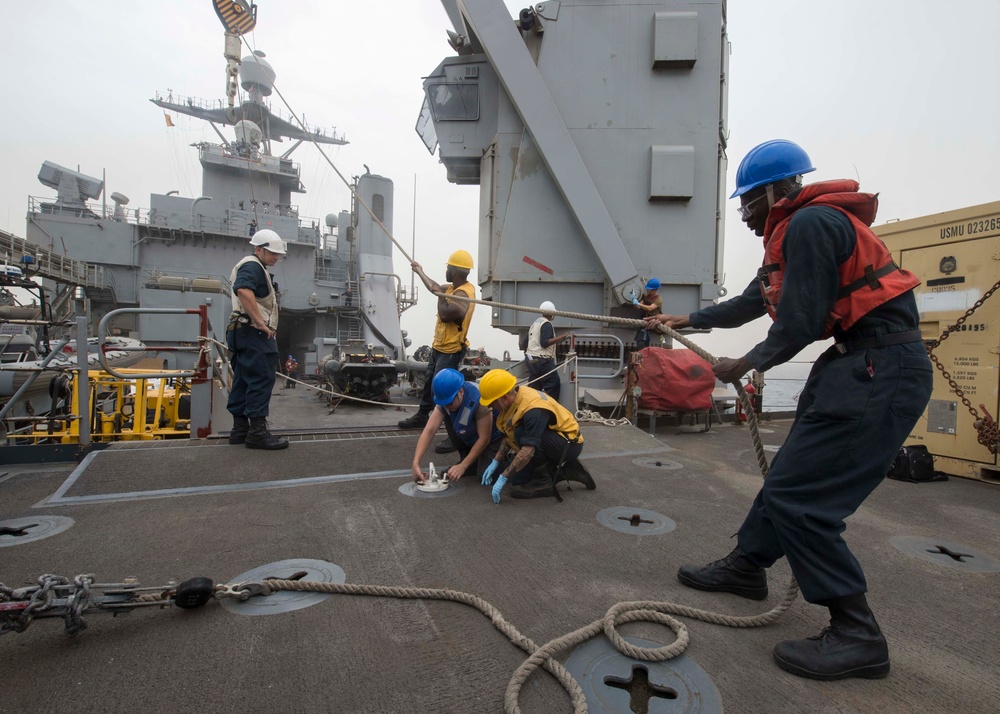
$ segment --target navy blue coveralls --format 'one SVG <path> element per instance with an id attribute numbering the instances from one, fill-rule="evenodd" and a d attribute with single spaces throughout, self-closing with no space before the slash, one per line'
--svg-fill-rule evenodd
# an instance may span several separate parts
<path id="1" fill-rule="evenodd" d="M 520 485 L 539 478 L 539 474 L 534 470 L 546 465 L 554 475 L 561 461 L 568 463 L 578 460 L 584 445 L 580 442 L 568 442 L 566 438 L 548 427 L 555 422 L 555 414 L 545 409 L 532 409 L 525 412 L 520 423 L 515 427 L 514 434 L 519 447 L 532 446 L 536 448 L 530 463 L 519 471 L 512 473 L 509 477 L 509 482 L 513 485 Z M 511 460 L 516 454 L 516 449 L 511 455 Z"/>
<path id="2" fill-rule="evenodd" d="M 436 408 L 445 412 L 444 424 L 451 441 L 456 447 L 462 461 L 466 458 L 479 438 L 476 415 L 480 407 L 480 391 L 474 383 L 466 381 L 463 386 L 464 392 L 462 405 L 454 412 L 449 412 L 445 407 L 438 405 Z M 490 437 L 490 443 L 477 459 L 476 466 L 476 475 L 480 480 L 499 448 L 504 437 L 496 425 L 496 414 L 492 413 L 492 431 Z"/>
<path id="3" fill-rule="evenodd" d="M 841 536 L 846 527 L 844 522 L 882 481 L 900 447 L 921 416 L 930 396 L 934 372 L 921 341 L 879 347 L 879 335 L 918 330 L 919 316 L 911 290 L 871 310 L 847 332 L 833 335 L 846 352 L 830 347 L 815 362 L 800 397 L 793 426 L 738 533 L 739 546 L 759 566 L 768 567 L 785 555 L 806 600 L 815 603 L 868 591 L 862 568 Z M 791 217 L 783 243 L 786 270 L 776 318 L 765 339 L 745 356 L 757 370 L 763 371 L 787 361 L 812 342 L 822 338 L 823 323 L 835 302 L 840 283 L 837 267 L 852 254 L 857 237 L 848 218 L 830 207 L 813 206 L 800 209 Z M 767 313 L 756 278 L 740 296 L 689 315 L 692 327 L 736 327 Z M 860 348 L 851 344 L 870 337 Z"/>
<path id="4" fill-rule="evenodd" d="M 269 413 L 269 404 L 276 377 L 278 358 L 277 342 L 250 324 L 233 321 L 228 326 L 226 338 L 231 357 L 233 380 L 227 404 L 227 410 L 235 416 L 244 416 L 248 418 L 267 417 Z M 239 267 L 233 287 L 234 294 L 240 288 L 249 288 L 257 298 L 266 297 L 269 293 L 267 281 L 270 277 L 260 262 L 250 261 Z"/>

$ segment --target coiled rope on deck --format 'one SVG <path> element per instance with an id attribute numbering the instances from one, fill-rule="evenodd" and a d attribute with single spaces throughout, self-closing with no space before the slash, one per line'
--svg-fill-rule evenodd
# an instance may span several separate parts
<path id="1" fill-rule="evenodd" d="M 677 615 L 725 626 L 745 628 L 759 627 L 773 623 L 792 605 L 798 593 L 797 585 L 793 579 L 783 600 L 768 612 L 751 616 L 730 616 L 667 602 L 647 601 L 630 601 L 617 603 L 600 618 L 585 626 L 551 641 L 540 647 L 503 617 L 502 613 L 487 601 L 474 595 L 456 590 L 271 579 L 262 582 L 260 595 L 268 595 L 278 591 L 301 591 L 410 599 L 432 599 L 458 602 L 477 609 L 491 620 L 492 624 L 514 644 L 530 655 L 513 674 L 505 692 L 504 703 L 507 714 L 520 714 L 519 695 L 524 682 L 538 667 L 543 667 L 555 677 L 569 694 L 575 714 L 583 714 L 588 711 L 584 694 L 576 680 L 554 656 L 603 632 L 623 655 L 644 661 L 665 661 L 680 655 L 686 648 L 690 639 L 685 624 L 670 615 Z M 630 645 L 617 631 L 617 625 L 640 621 L 657 623 L 668 627 L 676 633 L 677 639 L 669 645 L 657 648 L 646 648 Z"/>

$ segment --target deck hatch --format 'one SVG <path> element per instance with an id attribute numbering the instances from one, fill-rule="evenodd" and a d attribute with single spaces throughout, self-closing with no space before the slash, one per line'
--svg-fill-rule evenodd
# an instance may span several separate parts
<path id="1" fill-rule="evenodd" d="M 890 543 L 903 553 L 950 568 L 973 572 L 1000 572 L 1000 560 L 962 544 L 938 538 L 913 536 L 896 536 L 890 539 Z"/>
<path id="2" fill-rule="evenodd" d="M 61 533 L 71 527 L 75 523 L 72 518 L 60 516 L 43 516 L 26 518 L 10 519 L 0 521 L 0 547 L 14 546 L 39 540 Z"/>
<path id="3" fill-rule="evenodd" d="M 601 510 L 597 515 L 598 522 L 615 531 L 632 535 L 656 535 L 669 532 L 676 528 L 676 523 L 671 519 L 657 512 L 646 509 L 620 506 Z"/>
<path id="4" fill-rule="evenodd" d="M 647 714 L 711 712 L 723 712 L 723 705 L 721 697 L 711 678 L 695 661 L 686 655 L 662 662 L 644 662 L 630 658 L 618 652 L 607 638 L 599 637 L 587 641 L 573 651 L 565 665 L 580 685 L 585 695 L 588 711 L 594 714 Z M 662 647 L 663 643 L 632 637 L 624 637 L 632 645 L 648 648 Z"/>

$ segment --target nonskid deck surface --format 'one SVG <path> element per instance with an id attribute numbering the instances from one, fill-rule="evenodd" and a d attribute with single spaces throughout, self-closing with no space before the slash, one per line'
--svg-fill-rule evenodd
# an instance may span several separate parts
<path id="1" fill-rule="evenodd" d="M 491 502 L 487 489 L 470 480 L 447 498 L 414 498 L 401 494 L 417 433 L 372 438 L 296 441 L 285 451 L 262 452 L 224 445 L 108 448 L 84 466 L 56 465 L 18 471 L 0 483 L 0 520 L 47 514 L 72 517 L 76 524 L 51 538 L 0 549 L 0 581 L 16 588 L 44 573 L 93 573 L 104 582 L 136 575 L 145 586 L 202 575 L 223 583 L 264 564 L 295 558 L 323 560 L 342 567 L 349 583 L 451 588 L 482 596 L 539 645 L 588 623 L 622 600 L 669 600 L 732 614 L 756 614 L 780 600 L 790 572 L 782 561 L 770 571 L 771 595 L 765 604 L 683 588 L 675 578 L 677 566 L 723 556 L 759 484 L 747 430 L 726 425 L 705 433 L 666 426 L 655 438 L 635 428 L 586 425 L 584 456 L 599 488 L 563 490 L 564 499 Z M 263 617 L 240 616 L 212 603 L 197 611 L 147 610 L 116 619 L 100 613 L 87 616 L 88 629 L 70 641 L 58 620 L 35 621 L 26 632 L 0 638 L 5 673 L 0 712 L 193 710 L 243 712 L 260 705 L 296 712 L 501 712 L 507 681 L 524 656 L 478 612 L 456 603 L 336 596 L 309 608 Z M 954 479 L 927 485 L 886 481 L 849 523 L 848 540 L 868 572 L 871 603 L 890 641 L 893 669 L 888 680 L 823 683 L 795 678 L 772 665 L 770 649 L 780 639 L 816 634 L 825 623 L 824 611 L 799 600 L 775 626 L 739 631 L 691 621 L 692 642 L 686 654 L 709 674 L 728 712 L 839 712 L 992 711 L 1000 697 L 994 652 L 1000 576 L 935 563 L 903 553 L 889 542 L 895 536 L 937 537 L 997 557 L 996 533 L 1000 531 L 1000 488 L 979 482 Z M 641 536 L 609 529 L 596 516 L 612 506 L 656 512 L 677 522 L 672 532 Z M 570 712 L 567 696 L 547 674 L 534 674 L 520 697 L 524 712 Z M 624 634 L 667 643 L 673 635 L 651 624 L 626 625 Z M 780 447 L 789 424 L 764 424 L 766 446 Z M 435 466 L 449 466 L 453 455 L 434 455 Z"/>

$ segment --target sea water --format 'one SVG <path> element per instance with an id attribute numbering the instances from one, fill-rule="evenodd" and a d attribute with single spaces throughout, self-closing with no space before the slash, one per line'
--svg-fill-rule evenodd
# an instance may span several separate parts
<path id="1" fill-rule="evenodd" d="M 762 410 L 766 412 L 793 412 L 797 409 L 798 398 L 804 386 L 812 365 L 812 361 L 793 361 L 778 366 L 765 373 Z M 728 385 L 728 391 L 735 394 L 735 390 Z M 717 387 L 723 387 L 722 383 L 717 383 Z"/>

